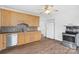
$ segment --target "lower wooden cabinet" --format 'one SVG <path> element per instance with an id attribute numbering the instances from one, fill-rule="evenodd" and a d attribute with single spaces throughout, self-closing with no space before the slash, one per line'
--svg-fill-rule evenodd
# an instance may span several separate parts
<path id="1" fill-rule="evenodd" d="M 25 37 L 25 43 L 30 43 L 30 36 L 29 32 L 25 32 L 27 33 L 24 33 Z"/>
<path id="2" fill-rule="evenodd" d="M 6 36 L 7 38 L 6 34 L 0 34 L 0 50 L 7 48 L 6 47 Z"/>
<path id="3" fill-rule="evenodd" d="M 1 34 L 0 37 L 0 51 L 3 47 L 3 39 Z"/>
<path id="4" fill-rule="evenodd" d="M 22 33 L 18 33 L 18 41 L 17 45 L 21 45 L 32 42 L 41 40 L 41 33 L 39 32 L 20 32 Z M 0 34 L 0 50 L 8 48 L 6 47 L 7 43 L 6 45 L 7 41 L 7 35 L 9 34 Z"/>
<path id="5" fill-rule="evenodd" d="M 18 33 L 18 45 L 20 45 L 24 44 L 25 38 L 23 31 L 22 33 Z"/>
<path id="6" fill-rule="evenodd" d="M 41 33 L 39 32 L 25 32 L 23 33 L 24 32 L 18 34 L 18 45 L 20 45 L 32 42 L 41 40 Z"/>
<path id="7" fill-rule="evenodd" d="M 5 49 L 7 44 L 7 34 L 3 34 L 3 49 Z"/>
<path id="8" fill-rule="evenodd" d="M 41 40 L 41 33 L 39 32 L 27 32 L 26 35 L 27 33 L 26 38 L 28 37 L 29 37 L 29 42 L 33 42 L 36 41 Z M 27 35 L 28 35 L 28 36 L 27 37 Z M 26 39 L 26 40 L 27 40 L 28 39 Z"/>

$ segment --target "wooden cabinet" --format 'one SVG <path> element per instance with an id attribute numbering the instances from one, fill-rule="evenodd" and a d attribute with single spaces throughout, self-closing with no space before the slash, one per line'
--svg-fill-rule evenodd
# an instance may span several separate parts
<path id="1" fill-rule="evenodd" d="M 0 34 L 0 50 L 1 50 L 6 48 L 6 34 Z"/>
<path id="2" fill-rule="evenodd" d="M 21 45 L 25 43 L 25 38 L 24 33 L 18 33 L 18 45 Z"/>
<path id="3" fill-rule="evenodd" d="M 41 33 L 39 32 L 27 32 L 25 37 L 26 39 L 26 43 L 37 41 L 41 40 Z M 30 42 L 27 42 L 27 40 L 28 38 L 29 40 L 28 41 Z"/>
<path id="4" fill-rule="evenodd" d="M 0 10 L 0 27 L 1 25 L 1 8 Z"/>
<path id="5" fill-rule="evenodd" d="M 12 12 L 12 24 L 16 26 L 17 24 L 24 23 L 23 20 L 24 20 L 24 16 L 20 15 L 22 14 L 17 12 Z"/>
<path id="6" fill-rule="evenodd" d="M 18 36 L 18 45 L 20 45 L 32 42 L 41 40 L 41 33 L 39 32 L 25 32 L 23 33 L 19 33 Z"/>
<path id="7" fill-rule="evenodd" d="M 27 14 L 19 13 L 16 12 L 14 17 L 17 21 L 17 24 L 21 23 L 25 23 L 29 25 L 30 26 L 39 26 L 39 18 L 40 17 Z"/>
<path id="8" fill-rule="evenodd" d="M 32 26 L 39 26 L 39 17 L 37 16 L 33 17 L 32 15 L 31 18 L 29 16 L 30 19 L 28 23 L 31 27 Z M 26 22 L 27 22 L 27 21 L 26 20 Z M 30 23 L 31 24 L 29 24 L 29 23 Z"/>
<path id="9" fill-rule="evenodd" d="M 9 34 L 2 34 L 3 38 L 3 48 L 4 50 L 7 46 L 7 35 Z"/>
<path id="10" fill-rule="evenodd" d="M 16 12 L 13 12 L 12 10 L 11 15 L 11 22 L 12 26 L 16 26 L 18 23 L 18 19 L 21 18 L 17 16 Z"/>
<path id="11" fill-rule="evenodd" d="M 37 26 L 38 28 L 39 24 L 39 17 L 37 16 L 29 15 L 25 15 L 25 17 L 24 22 L 30 26 Z"/>
<path id="12" fill-rule="evenodd" d="M 13 18 L 12 22 L 15 22 L 12 24 L 16 23 L 14 24 L 24 23 L 28 24 L 30 26 L 39 26 L 39 17 L 37 16 L 35 16 L 27 14 L 15 12 L 12 12 L 12 20 Z"/>
<path id="13" fill-rule="evenodd" d="M 3 48 L 3 38 L 1 34 L 0 35 L 0 50 L 4 49 Z"/>
<path id="14" fill-rule="evenodd" d="M 11 26 L 11 11 L 3 9 L 0 11 L 2 12 L 1 17 L 2 17 L 1 20 L 1 26 Z"/>
<path id="15" fill-rule="evenodd" d="M 24 23 L 30 25 L 28 26 L 33 26 L 38 27 L 39 25 L 39 16 L 36 16 L 22 13 L 8 10 L 4 9 L 0 9 L 0 26 L 16 26 L 17 24 Z M 33 31 L 35 32 L 24 32 L 18 33 L 18 45 L 20 45 L 32 42 L 37 41 L 41 39 L 41 33 L 36 31 L 37 32 Z M 7 34 L 0 34 L 0 50 L 7 48 L 6 47 Z"/>
<path id="16" fill-rule="evenodd" d="M 25 23 L 29 25 L 30 26 L 39 26 L 39 17 L 37 16 L 26 14 L 18 12 L 8 10 L 2 9 L 0 9 L 0 16 L 1 20 L 0 18 L 1 22 L 0 20 L 2 26 L 15 26 L 20 23 Z"/>

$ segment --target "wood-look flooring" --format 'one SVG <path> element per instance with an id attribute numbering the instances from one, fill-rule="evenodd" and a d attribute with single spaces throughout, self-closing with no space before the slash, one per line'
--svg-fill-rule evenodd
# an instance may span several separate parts
<path id="1" fill-rule="evenodd" d="M 74 54 L 72 53 L 77 53 L 77 50 L 74 50 L 69 48 L 62 45 L 61 42 L 59 42 L 53 39 L 43 38 L 41 38 L 43 39 L 37 42 L 30 43 L 25 45 L 15 47 L 6 49 L 0 52 L 2 54 L 72 54 L 70 53 Z"/>

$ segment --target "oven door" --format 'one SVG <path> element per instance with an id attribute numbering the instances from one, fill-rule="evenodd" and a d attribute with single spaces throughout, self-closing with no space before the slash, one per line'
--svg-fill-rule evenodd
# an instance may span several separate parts
<path id="1" fill-rule="evenodd" d="M 62 36 L 63 36 L 63 40 L 70 42 L 76 43 L 75 42 L 75 35 L 69 34 L 64 33 Z"/>

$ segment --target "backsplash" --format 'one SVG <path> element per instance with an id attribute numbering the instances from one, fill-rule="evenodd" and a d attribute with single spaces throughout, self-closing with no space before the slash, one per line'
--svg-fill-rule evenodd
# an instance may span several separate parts
<path id="1" fill-rule="evenodd" d="M 33 31 L 38 31 L 37 28 L 38 27 L 26 27 L 22 26 L 24 27 L 18 26 L 1 26 L 0 29 L 0 33 L 4 33 L 11 32 L 9 33 L 14 32 L 20 32 Z"/>
<path id="2" fill-rule="evenodd" d="M 33 26 L 28 28 L 30 28 L 30 31 L 38 31 L 38 27 Z"/>

